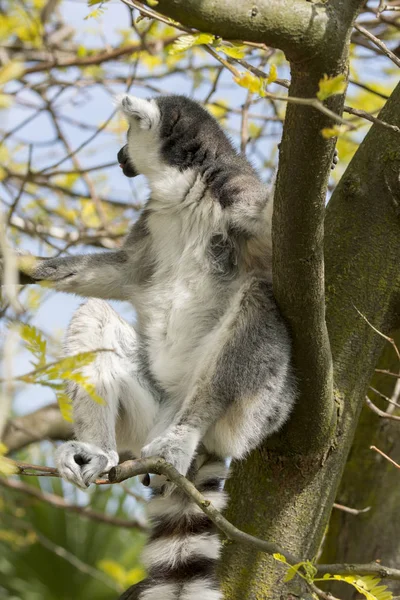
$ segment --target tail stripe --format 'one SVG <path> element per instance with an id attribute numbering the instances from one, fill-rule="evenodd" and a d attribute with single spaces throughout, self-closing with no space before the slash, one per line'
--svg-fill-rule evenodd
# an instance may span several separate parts
<path id="1" fill-rule="evenodd" d="M 160 495 L 163 482 L 157 480 L 155 492 L 149 506 L 149 514 L 152 525 L 152 530 L 142 558 L 148 573 L 147 579 L 129 589 L 120 600 L 222 600 L 215 572 L 216 563 L 219 557 L 221 544 L 214 524 L 192 500 L 179 489 L 175 489 L 167 498 Z M 226 498 L 223 487 L 228 471 L 227 465 L 216 457 L 201 455 L 197 459 L 197 464 L 191 467 L 190 478 L 201 493 L 219 510 L 223 509 L 226 503 Z"/>
<path id="2" fill-rule="evenodd" d="M 205 514 L 201 513 L 202 514 L 192 514 L 184 515 L 181 520 L 171 520 L 171 518 L 163 518 L 161 515 L 159 518 L 155 518 L 152 523 L 152 531 L 148 541 L 151 542 L 161 538 L 180 536 L 185 537 L 196 534 L 211 533 L 216 530 L 215 526 Z"/>

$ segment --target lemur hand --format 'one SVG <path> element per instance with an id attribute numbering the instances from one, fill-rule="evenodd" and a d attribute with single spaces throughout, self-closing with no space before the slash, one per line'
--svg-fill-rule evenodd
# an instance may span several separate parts
<path id="1" fill-rule="evenodd" d="M 94 445 L 88 443 L 71 441 L 63 444 L 57 451 L 56 456 L 56 464 L 60 474 L 64 479 L 74 484 L 80 488 L 85 489 L 101 475 L 108 472 L 110 469 L 118 464 L 119 460 L 118 454 L 114 451 L 106 452 Z"/>

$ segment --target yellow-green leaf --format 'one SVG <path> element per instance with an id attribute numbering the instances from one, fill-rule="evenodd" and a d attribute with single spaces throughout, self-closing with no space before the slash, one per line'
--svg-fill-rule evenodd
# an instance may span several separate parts
<path id="1" fill-rule="evenodd" d="M 391 592 L 387 591 L 387 586 L 380 585 L 380 578 L 373 576 L 360 576 L 356 574 L 352 575 L 335 575 L 325 574 L 323 578 L 316 579 L 313 581 L 333 581 L 335 580 L 344 582 L 351 585 L 368 600 L 393 600 L 393 596 Z"/>
<path id="2" fill-rule="evenodd" d="M 172 46 L 169 50 L 169 54 L 176 54 L 184 51 L 194 46 L 208 44 L 213 43 L 215 38 L 212 34 L 200 33 L 198 34 L 190 34 L 181 36 L 174 42 Z"/>
<path id="3" fill-rule="evenodd" d="M 266 82 L 268 84 L 275 82 L 278 76 L 277 66 L 275 64 L 271 64 L 270 66 L 270 70 L 269 75 Z"/>
<path id="4" fill-rule="evenodd" d="M 36 368 L 42 368 L 46 363 L 46 350 L 47 342 L 43 337 L 40 331 L 31 325 L 25 324 L 21 324 L 20 329 L 20 334 L 22 339 L 24 340 L 26 349 L 34 356 L 35 360 L 33 363 Z"/>
<path id="5" fill-rule="evenodd" d="M 344 74 L 340 74 L 334 77 L 330 78 L 325 74 L 323 78 L 319 82 L 319 90 L 317 93 L 317 97 L 321 102 L 333 95 L 340 94 L 344 92 L 346 87 L 346 79 Z"/>
<path id="6" fill-rule="evenodd" d="M 246 53 L 246 47 L 244 46 L 237 46 L 237 47 L 222 45 L 217 45 L 216 50 L 224 52 L 226 55 L 232 58 L 237 59 L 243 59 Z"/>
<path id="7" fill-rule="evenodd" d="M 97 562 L 97 567 L 124 588 L 137 583 L 145 577 L 145 572 L 143 568 L 139 567 L 127 570 L 116 561 L 109 559 L 104 559 Z"/>
<path id="8" fill-rule="evenodd" d="M 330 128 L 323 128 L 321 131 L 321 135 L 326 139 L 332 138 L 333 137 L 337 137 L 341 134 L 349 130 L 348 129 L 345 125 L 336 125 Z"/>
<path id="9" fill-rule="evenodd" d="M 14 100 L 14 99 L 11 95 L 0 93 L 0 109 L 9 108 L 12 104 Z"/>
<path id="10" fill-rule="evenodd" d="M 63 392 L 58 392 L 56 395 L 57 400 L 60 410 L 62 417 L 68 422 L 73 422 L 73 418 L 72 414 L 73 412 L 71 399 Z"/>
<path id="11" fill-rule="evenodd" d="M 10 62 L 6 64 L 0 68 L 0 86 L 4 85 L 7 82 L 14 79 L 18 79 L 23 72 L 24 71 L 24 67 L 23 63 L 14 61 L 10 61 Z"/>
<path id="12" fill-rule="evenodd" d="M 263 97 L 264 93 L 264 80 L 261 78 L 256 76 L 249 72 L 244 72 L 234 78 L 235 82 L 241 86 L 248 89 L 250 92 L 255 93 Z"/>
<path id="13" fill-rule="evenodd" d="M 3 456 L 8 450 L 4 444 L 0 442 L 0 475 L 7 476 L 18 473 L 18 470 L 12 461 Z"/>
<path id="14" fill-rule="evenodd" d="M 159 1 L 157 0 L 146 0 L 146 2 L 150 7 L 154 7 L 158 5 L 159 3 Z"/>

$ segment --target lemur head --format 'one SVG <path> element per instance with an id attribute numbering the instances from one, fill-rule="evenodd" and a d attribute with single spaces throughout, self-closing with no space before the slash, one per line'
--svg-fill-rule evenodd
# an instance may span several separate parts
<path id="1" fill-rule="evenodd" d="M 150 179 L 171 173 L 171 167 L 181 172 L 187 169 L 200 168 L 215 157 L 225 154 L 235 156 L 236 152 L 215 119 L 196 102 L 185 97 L 176 95 L 162 96 L 147 100 L 128 95 L 119 98 L 119 107 L 127 119 L 129 124 L 127 144 L 118 152 L 118 160 L 124 174 L 130 178 L 142 173 Z"/>

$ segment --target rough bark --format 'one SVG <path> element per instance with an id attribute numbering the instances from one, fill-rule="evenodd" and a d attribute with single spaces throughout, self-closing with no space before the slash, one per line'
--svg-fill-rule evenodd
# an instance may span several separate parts
<path id="1" fill-rule="evenodd" d="M 346 505 L 360 508 L 371 506 L 370 511 L 356 516 L 347 514 L 341 511 L 333 511 L 321 558 L 321 562 L 348 562 L 356 558 L 362 562 L 369 562 L 378 558 L 385 564 L 394 567 L 400 565 L 400 520 L 396 517 L 400 504 L 400 472 L 389 462 L 369 449 L 372 444 L 381 449 L 400 464 L 400 423 L 390 420 L 382 419 L 365 406 L 362 411 L 353 444 L 338 493 L 338 501 Z M 391 398 L 398 379 L 379 373 L 375 373 L 370 385 Z M 400 365 L 398 358 L 391 346 L 387 343 L 378 364 L 379 368 L 398 373 Z M 356 596 L 348 585 L 331 590 L 343 600 L 353 600 Z M 386 411 L 390 405 L 373 392 L 369 390 L 369 396 L 375 404 Z M 400 593 L 400 582 L 386 582 L 394 593 Z M 400 330 L 394 336 L 400 348 Z M 400 414 L 398 408 L 395 414 Z"/>
<path id="2" fill-rule="evenodd" d="M 156 7 L 157 11 L 182 23 L 186 26 L 212 33 L 231 40 L 243 40 L 262 43 L 282 49 L 290 60 L 300 61 L 320 53 L 329 46 L 333 50 L 343 40 L 343 32 L 347 29 L 349 18 L 362 3 L 360 0 L 335 0 L 328 3 L 322 2 L 309 2 L 301 0 L 243 0 L 236 2 L 230 0 L 159 0 Z"/>
<path id="3" fill-rule="evenodd" d="M 53 440 L 69 440 L 72 436 L 72 424 L 64 420 L 59 409 L 58 404 L 50 404 L 32 413 L 11 419 L 6 425 L 2 441 L 6 446 L 9 452 L 16 451 L 23 448 L 32 443 L 46 439 Z"/>
<path id="4" fill-rule="evenodd" d="M 246 461 L 235 466 L 230 486 L 231 501 L 227 515 L 239 528 L 273 542 L 296 555 L 311 558 L 317 553 L 352 441 L 368 384 L 381 351 L 383 341 L 356 311 L 354 305 L 381 331 L 388 332 L 399 319 L 400 265 L 400 223 L 397 200 L 400 158 L 397 133 L 374 126 L 360 147 L 329 203 L 325 222 L 326 226 L 325 251 L 326 255 L 327 323 L 332 346 L 335 378 L 334 396 L 338 415 L 338 426 L 334 437 L 327 438 L 326 451 L 300 452 L 293 440 L 297 435 L 303 444 L 302 417 L 298 412 L 282 434 L 251 455 Z M 295 579 L 285 587 L 281 581 L 283 570 L 271 557 L 230 543 L 225 549 L 222 571 L 226 598 L 230 600 L 280 600 L 299 593 Z M 400 125 L 400 84 L 382 112 L 381 118 L 396 125 Z M 315 404 L 310 397 L 310 417 L 317 416 Z M 359 561 L 355 555 L 351 561 Z"/>

